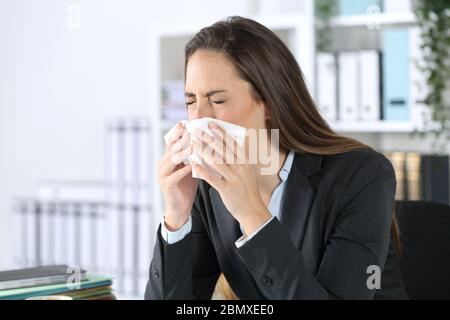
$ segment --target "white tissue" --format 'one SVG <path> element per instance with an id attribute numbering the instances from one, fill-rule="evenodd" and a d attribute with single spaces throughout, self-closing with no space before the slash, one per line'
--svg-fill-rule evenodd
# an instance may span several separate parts
<path id="1" fill-rule="evenodd" d="M 224 128 L 226 130 L 227 134 L 234 138 L 238 144 L 242 147 L 244 142 L 246 132 L 246 128 L 231 123 L 211 118 L 206 117 L 202 118 L 193 120 L 181 120 L 180 122 L 184 124 L 187 130 L 190 134 L 190 138 L 191 142 L 195 139 L 194 132 L 195 129 L 199 129 L 212 136 L 214 135 L 208 126 L 208 122 L 213 122 Z M 192 153 L 191 155 L 182 160 L 184 164 L 190 164 L 191 160 L 190 159 L 191 157 L 194 162 L 200 162 L 201 160 L 196 153 Z M 173 126 L 164 136 L 165 143 L 167 144 L 170 138 L 174 132 L 176 126 Z M 204 166 L 213 173 L 219 176 L 221 175 L 205 163 L 203 162 Z M 199 177 L 195 169 L 193 167 L 192 172 L 192 177 L 199 178 Z"/>

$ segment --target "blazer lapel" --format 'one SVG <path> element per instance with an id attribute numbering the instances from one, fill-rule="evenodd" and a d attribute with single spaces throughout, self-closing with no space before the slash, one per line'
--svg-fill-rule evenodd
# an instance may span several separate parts
<path id="1" fill-rule="evenodd" d="M 309 154 L 296 152 L 290 173 L 286 183 L 285 193 L 283 199 L 280 222 L 288 228 L 292 241 L 297 248 L 301 248 L 301 242 L 303 238 L 309 215 L 310 207 L 314 197 L 315 192 L 310 182 L 308 177 L 321 169 L 321 163 L 322 157 L 319 155 Z M 224 204 L 217 190 L 210 186 L 209 193 L 214 211 L 215 218 L 219 227 L 219 232 L 224 244 L 231 244 L 234 249 L 234 243 L 242 234 L 237 219 L 236 221 Z"/>
<path id="2" fill-rule="evenodd" d="M 287 180 L 281 210 L 280 222 L 287 227 L 290 233 L 290 237 L 297 249 L 301 248 L 307 223 L 309 218 L 311 206 L 315 195 L 315 191 L 309 180 L 309 176 L 321 169 L 322 156 L 313 154 L 309 154 L 296 152 L 291 170 Z"/>
<path id="3" fill-rule="evenodd" d="M 222 200 L 218 191 L 211 186 L 209 190 L 210 197 L 214 210 L 214 214 L 217 224 L 219 228 L 219 232 L 224 244 L 232 244 L 234 248 L 235 241 L 242 235 L 238 222 L 227 209 Z"/>

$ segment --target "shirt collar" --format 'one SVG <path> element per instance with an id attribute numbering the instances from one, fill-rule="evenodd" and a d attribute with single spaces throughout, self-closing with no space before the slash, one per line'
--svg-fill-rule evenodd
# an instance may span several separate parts
<path id="1" fill-rule="evenodd" d="M 295 153 L 295 152 L 296 151 L 290 150 L 281 169 L 279 173 L 279 176 L 282 181 L 286 181 L 290 172 L 292 165 Z"/>

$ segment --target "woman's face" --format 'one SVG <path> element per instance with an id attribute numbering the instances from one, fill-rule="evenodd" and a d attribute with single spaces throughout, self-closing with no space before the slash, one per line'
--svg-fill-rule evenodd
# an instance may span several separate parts
<path id="1" fill-rule="evenodd" d="M 251 91 L 251 85 L 247 82 L 239 78 L 238 73 L 233 64 L 228 60 L 224 54 L 209 50 L 197 50 L 190 58 L 187 65 L 185 91 L 188 114 L 189 120 L 208 117 L 233 123 L 247 128 L 260 129 L 264 129 L 266 116 L 264 103 L 255 100 Z"/>

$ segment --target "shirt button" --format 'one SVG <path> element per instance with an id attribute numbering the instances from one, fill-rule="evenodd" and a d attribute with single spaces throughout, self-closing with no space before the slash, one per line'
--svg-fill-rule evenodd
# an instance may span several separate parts
<path id="1" fill-rule="evenodd" d="M 159 273 L 158 269 L 155 268 L 153 272 L 155 277 L 158 278 L 159 278 Z"/>
<path id="2" fill-rule="evenodd" d="M 261 278 L 261 280 L 264 286 L 272 286 L 273 284 L 273 279 L 271 277 L 265 276 Z"/>

